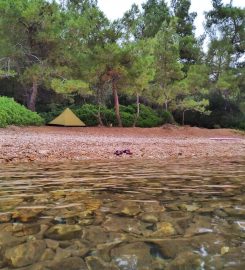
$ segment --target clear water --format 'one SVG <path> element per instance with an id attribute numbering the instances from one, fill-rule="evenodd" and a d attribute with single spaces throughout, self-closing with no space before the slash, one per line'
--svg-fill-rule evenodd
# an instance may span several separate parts
<path id="1" fill-rule="evenodd" d="M 0 166 L 0 269 L 52 269 L 134 270 L 223 269 L 245 269 L 245 159 L 229 160 L 179 160 L 165 161 L 96 161 L 73 163 L 8 164 Z"/>

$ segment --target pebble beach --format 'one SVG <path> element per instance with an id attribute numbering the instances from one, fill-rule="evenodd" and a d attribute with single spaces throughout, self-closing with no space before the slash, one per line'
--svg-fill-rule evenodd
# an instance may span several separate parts
<path id="1" fill-rule="evenodd" d="M 0 129 L 0 163 L 11 162 L 31 162 L 35 161 L 48 162 L 71 160 L 87 160 L 136 159 L 156 159 L 179 158 L 204 158 L 215 157 L 219 158 L 223 157 L 227 158 L 232 157 L 245 156 L 245 136 L 241 133 L 228 129 L 217 129 L 211 130 L 192 127 L 179 127 L 169 125 L 157 128 L 123 128 L 89 127 L 82 128 L 56 127 L 47 126 L 41 127 L 18 127 L 12 126 L 5 129 Z M 115 155 L 115 151 L 121 151 L 126 150 L 130 150 L 130 155 L 125 154 Z"/>

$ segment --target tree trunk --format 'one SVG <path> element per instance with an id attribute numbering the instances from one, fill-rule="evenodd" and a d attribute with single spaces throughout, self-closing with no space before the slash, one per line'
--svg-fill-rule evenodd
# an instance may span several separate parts
<path id="1" fill-rule="evenodd" d="M 36 107 L 35 109 L 36 104 L 36 100 L 38 92 L 38 90 L 37 81 L 35 80 L 33 80 L 33 84 L 32 86 L 31 93 L 28 104 L 28 109 L 32 110 L 30 111 L 35 111 Z"/>
<path id="2" fill-rule="evenodd" d="M 135 127 L 138 119 L 139 118 L 140 110 L 140 108 L 139 95 L 137 92 L 136 98 L 137 112 L 134 120 L 133 127 Z"/>
<path id="3" fill-rule="evenodd" d="M 168 111 L 168 101 L 165 101 L 165 111 Z"/>
<path id="4" fill-rule="evenodd" d="M 184 109 L 182 116 L 182 124 L 184 127 L 185 117 L 185 111 Z"/>
<path id="5" fill-rule="evenodd" d="M 101 118 L 101 114 L 100 107 L 99 105 L 99 110 L 97 115 L 98 123 L 99 121 L 99 126 L 104 126 L 103 122 Z"/>
<path id="6" fill-rule="evenodd" d="M 119 104 L 119 100 L 117 91 L 115 83 L 112 83 L 112 87 L 114 99 L 114 104 L 115 112 L 119 127 L 122 127 L 122 123 L 120 115 Z"/>

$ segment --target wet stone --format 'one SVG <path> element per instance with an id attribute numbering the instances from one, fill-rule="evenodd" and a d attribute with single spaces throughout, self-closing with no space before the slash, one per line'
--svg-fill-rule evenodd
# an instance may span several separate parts
<path id="1" fill-rule="evenodd" d="M 182 239 L 184 238 L 178 239 L 172 239 L 168 238 L 170 239 L 156 240 L 149 240 L 149 243 L 152 243 L 156 245 L 161 253 L 161 254 L 165 259 L 174 258 L 180 253 L 189 250 L 191 250 L 190 243 L 191 240 L 187 239 Z"/>
<path id="2" fill-rule="evenodd" d="M 63 259 L 71 257 L 72 253 L 71 254 L 71 250 L 67 249 L 57 248 L 56 253 L 54 259 L 56 261 L 61 261 Z"/>
<path id="3" fill-rule="evenodd" d="M 142 242 L 138 242 L 130 244 L 122 245 L 118 247 L 114 248 L 111 252 L 111 256 L 116 265 L 120 268 L 120 270 L 134 269 L 138 269 L 151 270 L 151 266 L 153 262 L 153 258 L 151 255 L 150 246 Z"/>
<path id="4" fill-rule="evenodd" d="M 179 204 L 179 208 L 182 210 L 188 211 L 189 212 L 193 212 L 199 209 L 200 207 L 196 204 L 189 205 L 185 204 L 181 204 L 180 206 Z"/>
<path id="5" fill-rule="evenodd" d="M 245 219 L 245 209 L 243 208 L 238 207 L 234 208 L 226 208 L 224 209 L 225 211 L 229 216 L 236 217 L 243 219 Z"/>
<path id="6" fill-rule="evenodd" d="M 113 231 L 106 231 L 102 228 L 98 226 L 91 226 L 84 230 L 84 232 L 83 239 L 88 240 L 91 244 L 95 245 L 113 242 L 116 240 L 125 240 L 127 237 L 127 235 L 122 233 L 120 233 Z"/>
<path id="7" fill-rule="evenodd" d="M 90 257 L 86 257 L 86 263 L 88 267 L 89 270 L 120 270 L 117 266 L 111 263 L 104 262 L 103 260 L 98 257 L 92 256 L 88 256 Z"/>
<path id="8" fill-rule="evenodd" d="M 143 227 L 141 224 L 137 219 L 131 218 L 112 216 L 108 216 L 106 220 L 102 225 L 105 230 L 109 232 L 126 232 L 130 233 L 137 234 L 141 235 L 143 230 L 142 231 Z"/>
<path id="9" fill-rule="evenodd" d="M 158 222 L 159 220 L 158 216 L 155 214 L 146 213 L 142 215 L 141 215 L 140 219 L 144 222 L 148 223 L 152 223 L 154 224 Z"/>
<path id="10" fill-rule="evenodd" d="M 19 198 L 8 198 L 4 197 L 6 198 L 0 198 L 0 210 L 4 211 L 8 211 L 13 209 L 17 206 L 21 204 L 23 201 L 23 199 Z"/>
<path id="11" fill-rule="evenodd" d="M 185 236 L 191 236 L 201 234 L 211 233 L 214 232 L 214 227 L 213 229 L 211 217 L 201 216 L 196 216 L 193 220 L 193 222 L 188 228 L 185 233 Z"/>
<path id="12" fill-rule="evenodd" d="M 94 255 L 101 258 L 106 262 L 110 262 L 111 260 L 111 250 L 114 248 L 118 247 L 123 241 L 121 240 L 116 240 L 113 242 L 102 244 L 100 244 L 96 246 L 96 250 L 94 250 L 93 255 Z"/>
<path id="13" fill-rule="evenodd" d="M 46 246 L 46 245 L 45 241 L 39 240 L 35 241 L 30 241 L 26 243 L 10 248 L 8 248 L 5 252 L 5 259 L 7 263 L 11 266 L 16 267 L 20 267 L 29 265 L 34 263 L 38 261 L 42 255 L 45 250 Z"/>
<path id="14" fill-rule="evenodd" d="M 116 214 L 128 216 L 132 217 L 137 215 L 141 212 L 140 205 L 136 203 L 132 202 L 130 202 L 124 201 L 126 202 L 121 202 L 118 206 L 118 203 L 114 209 L 111 209 L 111 213 Z"/>
<path id="15" fill-rule="evenodd" d="M 34 224 L 20 224 L 23 225 L 19 227 L 19 229 L 15 228 L 17 229 L 13 232 L 13 235 L 18 236 L 26 236 L 35 235 L 39 233 L 41 228 L 40 229 L 40 225 L 36 223 L 32 223 Z"/>
<path id="16" fill-rule="evenodd" d="M 184 217 L 176 218 L 174 220 L 177 225 L 184 231 L 189 227 L 192 221 L 192 217 L 188 216 Z"/>
<path id="17" fill-rule="evenodd" d="M 157 201 L 151 201 L 153 202 L 148 202 L 143 204 L 142 208 L 145 213 L 155 213 L 153 212 L 158 213 L 163 212 L 167 209 Z"/>
<path id="18" fill-rule="evenodd" d="M 12 214 L 10 213 L 0 213 L 0 223 L 5 223 L 10 222 L 11 218 L 12 218 Z"/>
<path id="19" fill-rule="evenodd" d="M 49 248 L 45 249 L 45 250 L 40 259 L 40 261 L 42 261 L 53 260 L 55 256 L 55 254 L 53 250 Z"/>
<path id="20" fill-rule="evenodd" d="M 227 245 L 225 239 L 220 235 L 213 233 L 207 233 L 205 234 L 198 235 L 188 238 L 191 240 L 190 243 L 193 249 L 198 250 L 203 254 L 220 254 L 220 251 L 222 247 Z"/>
<path id="21" fill-rule="evenodd" d="M 52 249 L 55 250 L 59 247 L 59 242 L 55 240 L 49 239 L 45 239 L 45 240 L 47 247 Z"/>
<path id="22" fill-rule="evenodd" d="M 77 257 L 69 257 L 71 258 L 66 258 L 56 262 L 55 261 L 53 262 L 49 265 L 49 269 L 54 270 L 62 270 L 60 269 L 69 270 L 88 270 L 88 269 L 85 263 L 81 258 Z M 99 267 L 98 269 L 100 269 Z"/>
<path id="23" fill-rule="evenodd" d="M 207 256 L 205 259 L 204 257 L 205 261 L 205 265 L 206 269 L 208 269 L 213 270 L 211 269 L 218 270 L 223 270 L 224 268 L 224 262 L 223 258 L 220 257 L 222 256 L 216 256 L 218 255 L 214 256 L 213 255 L 211 256 Z"/>
<path id="24" fill-rule="evenodd" d="M 167 222 L 159 222 L 161 223 L 157 223 L 157 230 L 154 232 L 149 234 L 150 237 L 161 237 L 168 236 L 176 234 L 176 231 L 174 227 L 171 223 Z"/>
<path id="25" fill-rule="evenodd" d="M 48 268 L 48 263 L 46 262 L 37 262 L 39 263 L 35 263 L 32 265 L 25 267 L 18 268 L 18 270 L 50 270 L 50 268 Z"/>
<path id="26" fill-rule="evenodd" d="M 14 246 L 18 245 L 22 243 L 27 239 L 23 237 L 17 237 L 13 236 L 10 232 L 1 232 L 0 230 L 0 251 L 5 248 Z"/>
<path id="27" fill-rule="evenodd" d="M 226 212 L 220 209 L 215 209 L 213 212 L 215 213 L 213 214 L 221 218 L 226 218 L 228 215 Z"/>
<path id="28" fill-rule="evenodd" d="M 37 209 L 34 210 L 30 209 L 20 209 L 22 210 L 15 211 L 12 215 L 12 219 L 25 223 L 26 222 L 31 222 L 35 220 L 36 220 L 42 211 L 43 210 Z"/>
<path id="29" fill-rule="evenodd" d="M 61 224 L 53 226 L 52 227 L 48 229 L 45 233 L 45 237 L 48 238 L 58 240 L 69 240 L 80 237 L 82 233 L 82 228 L 78 225 L 72 225 Z"/>
<path id="30" fill-rule="evenodd" d="M 191 270 L 197 270 L 202 269 L 203 262 L 198 254 L 197 254 L 190 252 L 183 252 L 179 254 L 178 255 L 172 262 L 168 263 L 170 264 L 166 267 L 166 270 L 184 270 L 182 269 Z"/>

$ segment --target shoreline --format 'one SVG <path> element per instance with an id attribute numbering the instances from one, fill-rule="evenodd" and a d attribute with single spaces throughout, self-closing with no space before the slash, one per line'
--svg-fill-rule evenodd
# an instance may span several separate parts
<path id="1" fill-rule="evenodd" d="M 54 162 L 92 160 L 101 160 L 99 161 L 132 159 L 142 160 L 161 160 L 179 158 L 230 158 L 245 157 L 245 136 L 230 129 L 216 129 L 212 130 L 187 126 L 181 127 L 166 125 L 166 126 L 155 128 L 121 128 L 93 127 L 77 128 L 45 126 L 41 127 L 18 127 L 12 126 L 4 129 L 0 129 L 0 163 L 43 162 Z M 117 150 L 124 150 L 129 149 L 132 153 L 132 155 L 123 154 L 119 157 L 113 153 Z"/>

